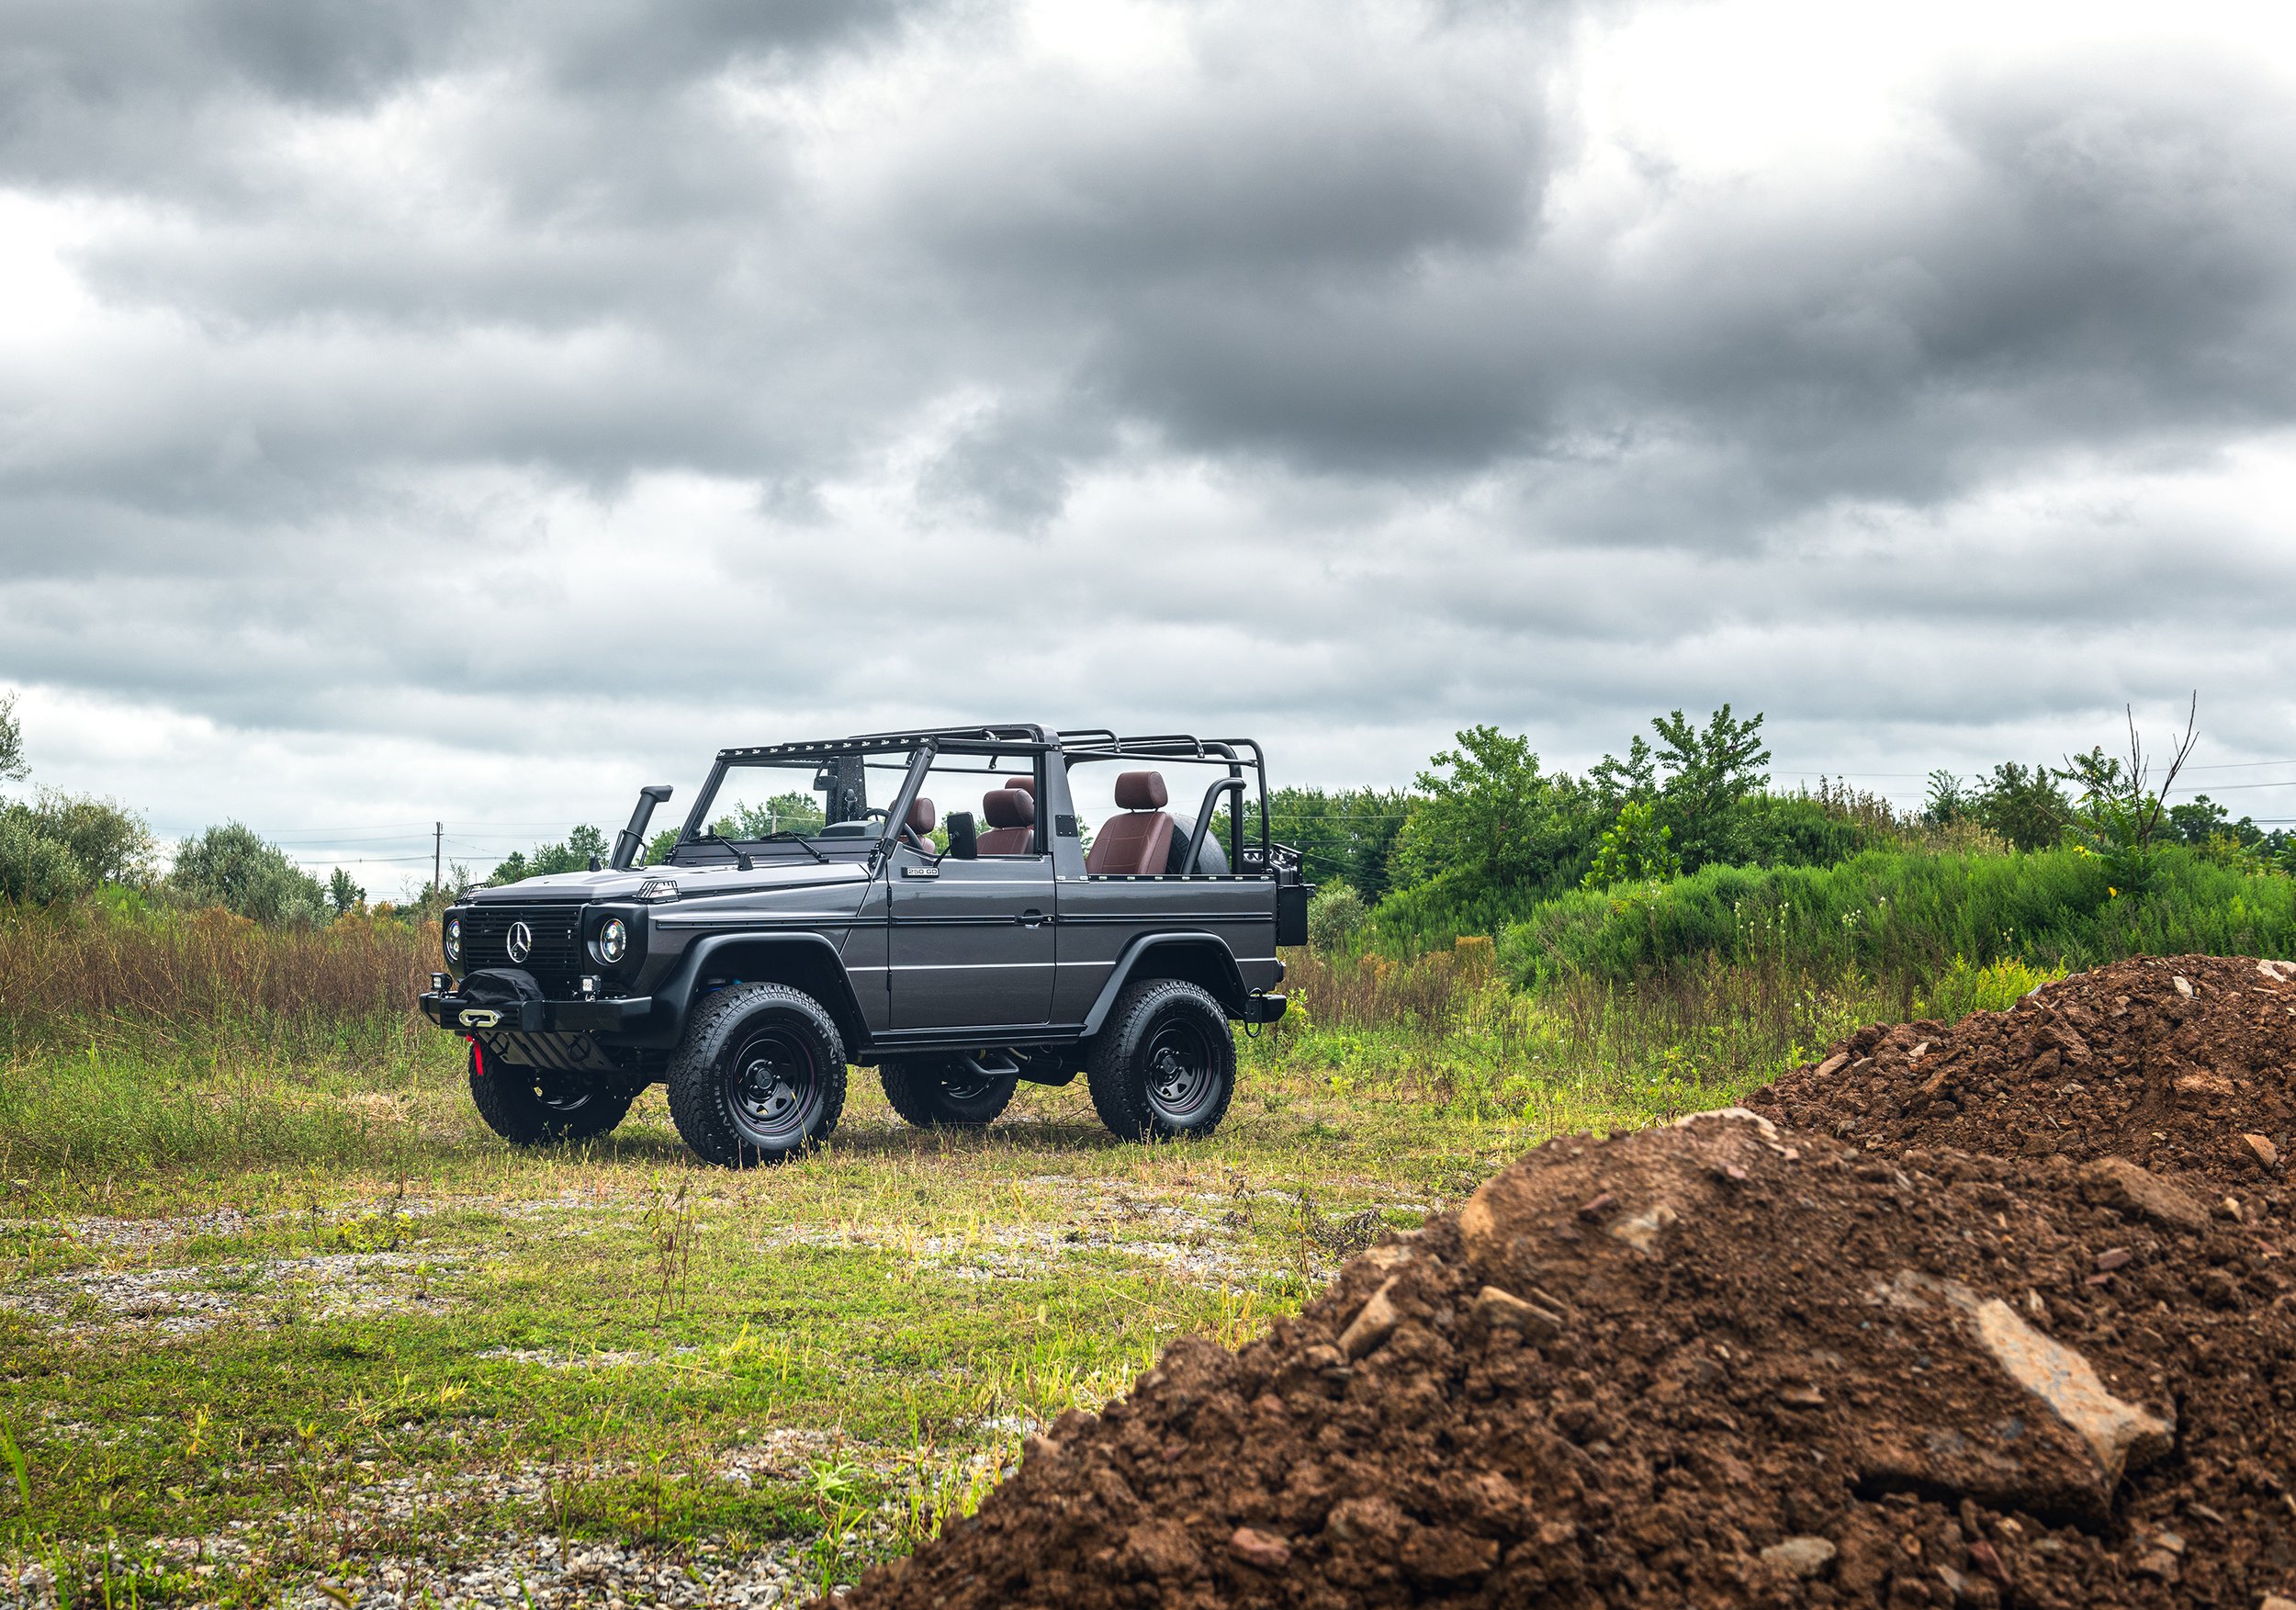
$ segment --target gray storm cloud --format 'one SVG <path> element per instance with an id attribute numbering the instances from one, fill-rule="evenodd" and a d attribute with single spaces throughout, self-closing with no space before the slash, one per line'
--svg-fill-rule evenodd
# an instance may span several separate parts
<path id="1" fill-rule="evenodd" d="M 687 775 L 715 744 L 790 731 L 989 716 L 1255 729 L 1306 779 L 1401 782 L 1450 727 L 1482 719 L 1533 731 L 1550 759 L 1582 762 L 1671 704 L 1768 708 L 1784 768 L 1903 771 L 2086 746 L 2130 699 L 2154 708 L 2194 686 L 2227 757 L 2296 754 L 2284 697 L 2296 331 L 2296 127 L 2284 64 L 2232 28 L 1936 62 L 1892 80 L 1896 131 L 1730 167 L 1700 161 L 1705 130 L 1621 124 L 1599 87 L 1648 38 L 1705 8 L 1418 6 L 360 5 L 17 6 L 0 18 L 0 272 L 44 289 L 0 329 L 0 684 L 18 685 L 50 776 L 142 799 L 172 830 L 220 816 L 355 823 L 376 812 L 510 819 L 603 815 L 637 771 Z"/>

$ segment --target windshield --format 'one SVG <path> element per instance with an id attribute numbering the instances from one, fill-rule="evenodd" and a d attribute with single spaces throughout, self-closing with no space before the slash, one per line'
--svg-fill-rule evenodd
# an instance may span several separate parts
<path id="1" fill-rule="evenodd" d="M 884 806 L 896 794 L 912 753 L 906 748 L 896 751 L 728 760 L 714 788 L 706 786 L 668 857 L 679 865 L 703 865 L 733 858 L 784 851 L 803 858 L 808 847 L 865 849 L 875 845 L 883 830 Z"/>

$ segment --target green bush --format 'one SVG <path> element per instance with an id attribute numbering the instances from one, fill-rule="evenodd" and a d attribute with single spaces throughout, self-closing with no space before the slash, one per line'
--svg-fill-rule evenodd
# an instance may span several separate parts
<path id="1" fill-rule="evenodd" d="M 326 887 L 294 864 L 281 850 L 264 841 L 252 829 L 234 822 L 209 828 L 180 846 L 168 883 L 174 891 L 191 903 L 215 906 L 260 922 L 321 924 L 332 920 L 335 913 Z"/>
<path id="2" fill-rule="evenodd" d="M 1320 887 L 1310 901 L 1308 914 L 1308 943 L 1311 950 L 1320 953 L 1335 953 L 1345 951 L 1362 925 L 1368 912 L 1360 898 L 1346 883 L 1334 882 Z"/>
<path id="3" fill-rule="evenodd" d="M 74 899 L 87 892 L 89 880 L 67 846 L 39 831 L 29 811 L 20 806 L 0 807 L 0 900 L 42 906 Z"/>
<path id="4" fill-rule="evenodd" d="M 150 874 L 151 836 L 141 820 L 112 802 L 42 790 L 35 802 L 0 804 L 0 899 L 42 905 L 82 897 L 101 884 L 141 880 Z"/>
<path id="5" fill-rule="evenodd" d="M 2296 881 L 2271 874 L 2245 873 L 2180 847 L 2159 851 L 2153 881 L 2144 895 L 2117 895 L 2100 859 L 2072 849 L 2009 855 L 1871 850 L 1832 867 L 1711 867 L 1670 884 L 1565 894 L 1504 930 L 1502 965 L 1524 983 L 1581 973 L 1623 983 L 1701 959 L 1765 962 L 1827 975 L 1853 968 L 1874 977 L 1934 974 L 1958 957 L 1976 966 L 2005 959 L 2081 969 L 2135 953 L 2286 954 L 2296 943 Z"/>
<path id="6" fill-rule="evenodd" d="M 1671 849 L 1671 828 L 1656 820 L 1657 808 L 1654 801 L 1630 799 L 1620 805 L 1615 823 L 1604 832 L 1592 866 L 1581 880 L 1582 888 L 1604 889 L 1627 882 L 1673 879 L 1683 873 L 1681 859 Z"/>

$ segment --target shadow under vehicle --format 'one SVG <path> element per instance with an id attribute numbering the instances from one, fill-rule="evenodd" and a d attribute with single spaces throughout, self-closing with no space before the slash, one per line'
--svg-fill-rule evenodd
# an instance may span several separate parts
<path id="1" fill-rule="evenodd" d="M 703 1159 L 736 1166 L 776 1160 L 824 1141 L 839 1120 L 850 1064 L 875 1067 L 895 1109 L 918 1126 L 979 1127 L 999 1115 L 1021 1081 L 1062 1086 L 1083 1074 L 1102 1122 L 1128 1140 L 1207 1135 L 1224 1117 L 1236 1086 L 1233 1025 L 1275 1022 L 1286 1009 L 1277 945 L 1303 943 L 1308 894 L 1299 853 L 1268 836 L 1265 757 L 1256 742 L 1010 726 L 904 732 L 722 750 L 662 861 L 642 865 L 651 814 L 673 791 L 649 785 L 610 856 L 589 870 L 471 891 L 444 915 L 446 963 L 420 1004 L 434 1023 L 469 1041 L 469 1083 L 477 1109 L 498 1133 L 522 1145 L 594 1137 L 613 1130 L 645 1086 L 663 1083 L 680 1135 Z M 1193 794 L 1194 813 L 1173 811 L 1168 771 Z M 1107 806 L 1087 824 L 1078 799 Z M 966 805 L 942 815 L 934 794 Z"/>

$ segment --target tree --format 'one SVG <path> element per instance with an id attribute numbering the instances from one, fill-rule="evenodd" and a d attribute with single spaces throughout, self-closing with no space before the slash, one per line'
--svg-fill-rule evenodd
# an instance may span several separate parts
<path id="1" fill-rule="evenodd" d="M 1490 892 L 1543 891 L 1572 880 L 1594 836 L 1582 787 L 1566 774 L 1545 775 L 1527 737 L 1509 737 L 1491 726 L 1479 726 L 1456 734 L 1459 748 L 1436 753 L 1425 770 L 1415 780 L 1424 795 L 1404 823 L 1390 862 L 1399 886 L 1445 880 L 1470 896 Z"/>
<path id="2" fill-rule="evenodd" d="M 34 803 L 0 803 L 0 897 L 42 905 L 83 896 L 101 883 L 144 882 L 151 873 L 152 839 L 142 820 L 112 802 L 42 790 Z"/>
<path id="3" fill-rule="evenodd" d="M 1923 820 L 1930 826 L 1935 828 L 1946 827 L 1970 814 L 1973 802 L 1968 787 L 1960 776 L 1940 768 L 1929 773 Z"/>
<path id="4" fill-rule="evenodd" d="M 1612 809 L 1627 801 L 1657 801 L 1656 822 L 1670 829 L 1671 846 L 1685 869 L 1694 872 L 1708 862 L 1734 859 L 1738 809 L 1749 795 L 1768 785 L 1771 754 L 1760 737 L 1762 713 L 1739 721 L 1727 702 L 1700 730 L 1679 708 L 1651 721 L 1658 747 L 1636 737 L 1624 761 L 1608 754 L 1588 774 L 1598 797 Z"/>
<path id="5" fill-rule="evenodd" d="M 2133 721 L 2133 706 L 2127 710 L 2129 746 L 2126 760 L 2105 756 L 2099 745 L 2086 754 L 2068 756 L 2066 768 L 2055 775 L 2080 785 L 2082 793 L 2072 833 L 2078 848 L 2103 860 L 2114 894 L 2141 894 L 2149 884 L 2160 839 L 2169 820 L 2164 801 L 2197 743 L 2197 692 L 2189 709 L 2187 727 L 2171 744 L 2167 768 L 2155 789 L 2152 775 L 2158 757 L 2147 753 Z"/>
<path id="6" fill-rule="evenodd" d="M 328 898 L 336 915 L 343 916 L 362 906 L 367 892 L 356 884 L 344 869 L 334 868 L 327 885 Z"/>
<path id="7" fill-rule="evenodd" d="M 17 695 L 11 692 L 0 694 L 0 782 L 23 781 L 30 772 L 23 758 L 21 726 L 15 714 Z"/>
<path id="8" fill-rule="evenodd" d="M 180 845 L 168 882 L 183 896 L 266 923 L 324 923 L 332 918 L 326 887 L 294 865 L 281 850 L 262 840 L 253 830 L 235 821 L 209 828 Z"/>
<path id="9" fill-rule="evenodd" d="M 810 794 L 792 791 L 770 798 L 763 805 L 738 804 L 711 826 L 710 832 L 726 839 L 756 840 L 778 831 L 813 834 L 825 826 L 826 815 L 818 801 Z"/>
<path id="10" fill-rule="evenodd" d="M 1299 849 L 1306 860 L 1311 882 L 1345 881 L 1365 901 L 1374 905 L 1390 887 L 1390 861 L 1412 802 L 1403 791 L 1362 788 L 1336 791 L 1287 786 L 1272 791 L 1267 801 L 1271 838 Z M 1255 840 L 1258 831 L 1259 803 L 1255 798 L 1246 802 L 1244 826 L 1246 842 Z M 1224 806 L 1216 811 L 1212 831 L 1226 844 L 1229 816 Z"/>
<path id="11" fill-rule="evenodd" d="M 593 857 L 602 861 L 608 848 L 604 833 L 594 826 L 583 825 L 574 828 L 562 843 L 538 845 L 532 852 L 514 851 L 496 867 L 488 881 L 496 886 L 530 877 L 555 874 L 586 870 Z"/>
<path id="12" fill-rule="evenodd" d="M 1630 739 L 1628 754 L 1625 761 L 1607 754 L 1588 772 L 1588 782 L 1605 806 L 1613 806 L 1630 800 L 1648 800 L 1657 796 L 1656 757 L 1648 741 L 1638 735 Z"/>
<path id="13" fill-rule="evenodd" d="M 1980 826 L 2020 850 L 2032 851 L 2060 843 L 2073 820 L 2073 809 L 2048 767 L 2040 765 L 2029 768 L 2012 761 L 1997 764 L 1989 777 L 1976 785 L 1970 801 L 1970 813 Z"/>
<path id="14" fill-rule="evenodd" d="M 112 801 L 42 789 L 35 804 L 25 809 L 33 830 L 67 849 L 90 883 L 140 883 L 151 876 L 154 844 L 144 819 Z"/>
<path id="15" fill-rule="evenodd" d="M 1659 763 L 1669 774 L 1662 789 L 1663 818 L 1674 830 L 1674 842 L 1687 870 L 1729 857 L 1731 814 L 1747 795 L 1767 785 L 1771 753 L 1760 738 L 1762 713 L 1743 721 L 1733 718 L 1731 704 L 1725 703 L 1702 731 L 1687 721 L 1679 709 L 1651 723 L 1660 738 Z"/>
<path id="16" fill-rule="evenodd" d="M 36 830 L 30 812 L 20 805 L 0 809 L 0 900 L 44 906 L 75 898 L 85 893 L 90 880 L 66 847 Z"/>

